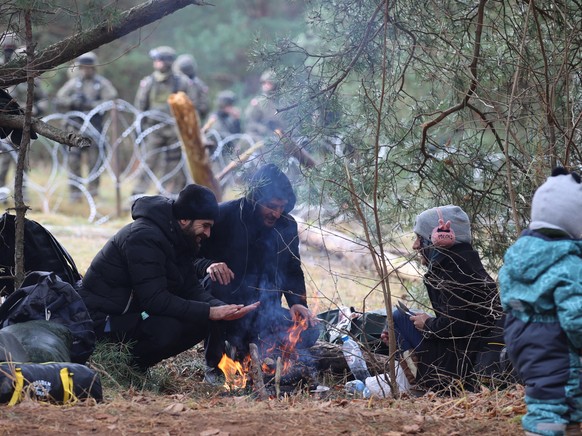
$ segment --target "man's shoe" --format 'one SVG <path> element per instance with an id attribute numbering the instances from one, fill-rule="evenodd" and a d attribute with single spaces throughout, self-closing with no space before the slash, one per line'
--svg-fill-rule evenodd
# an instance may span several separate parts
<path id="1" fill-rule="evenodd" d="M 204 378 L 204 382 L 213 386 L 223 386 L 225 383 L 225 379 L 224 375 L 220 369 L 216 368 L 207 368 L 205 372 Z"/>

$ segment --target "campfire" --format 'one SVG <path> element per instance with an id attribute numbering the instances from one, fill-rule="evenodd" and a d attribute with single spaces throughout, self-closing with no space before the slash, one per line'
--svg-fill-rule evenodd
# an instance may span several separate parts
<path id="1" fill-rule="evenodd" d="M 315 378 L 313 369 L 310 364 L 311 359 L 310 355 L 303 355 L 297 350 L 297 346 L 301 339 L 301 333 L 307 329 L 308 321 L 300 317 L 294 319 L 294 323 L 288 330 L 284 340 L 261 353 L 256 344 L 250 344 L 249 348 L 250 352 L 240 361 L 231 356 L 224 354 L 218 366 L 225 376 L 225 388 L 230 392 L 241 391 L 252 385 L 252 390 L 262 397 L 278 396 L 283 392 L 291 392 L 300 386 L 311 385 Z"/>

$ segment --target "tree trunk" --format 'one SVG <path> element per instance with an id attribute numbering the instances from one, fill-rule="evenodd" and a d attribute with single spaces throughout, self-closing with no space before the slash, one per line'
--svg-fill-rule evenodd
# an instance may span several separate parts
<path id="1" fill-rule="evenodd" d="M 185 93 L 181 91 L 170 95 L 168 102 L 174 117 L 175 117 L 180 138 L 187 157 L 188 163 L 193 180 L 198 184 L 206 186 L 214 192 L 218 201 L 221 201 L 222 194 L 220 186 L 212 171 L 208 155 L 203 143 L 197 113 L 192 101 Z"/>

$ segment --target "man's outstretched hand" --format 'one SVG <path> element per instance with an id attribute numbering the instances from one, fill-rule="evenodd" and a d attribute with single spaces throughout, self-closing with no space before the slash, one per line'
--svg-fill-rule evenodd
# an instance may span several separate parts
<path id="1" fill-rule="evenodd" d="M 210 310 L 209 319 L 213 321 L 226 320 L 226 321 L 235 320 L 241 318 L 250 312 L 256 309 L 260 304 L 260 302 L 256 302 L 249 305 L 234 304 L 219 306 L 211 307 Z"/>

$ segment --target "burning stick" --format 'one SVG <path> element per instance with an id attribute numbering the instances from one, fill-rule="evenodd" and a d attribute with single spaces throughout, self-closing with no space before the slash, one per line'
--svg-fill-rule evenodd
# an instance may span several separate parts
<path id="1" fill-rule="evenodd" d="M 265 388 L 261 366 L 261 362 L 256 344 L 249 344 L 249 348 L 251 359 L 251 377 L 253 381 L 254 391 L 258 394 L 259 398 L 263 400 L 268 399 L 268 394 Z"/>
<path id="2" fill-rule="evenodd" d="M 277 357 L 276 365 L 275 378 L 275 382 L 276 398 L 280 398 L 280 385 L 281 379 L 282 365 L 281 356 Z"/>

